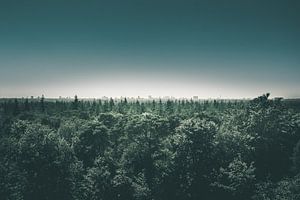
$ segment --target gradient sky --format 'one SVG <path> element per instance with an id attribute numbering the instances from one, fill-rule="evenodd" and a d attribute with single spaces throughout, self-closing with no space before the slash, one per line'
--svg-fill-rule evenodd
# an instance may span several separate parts
<path id="1" fill-rule="evenodd" d="M 47 97 L 72 96 L 76 94 L 80 97 L 125 96 L 164 96 L 187 97 L 197 95 L 201 98 L 251 98 L 270 91 L 271 96 L 300 97 L 300 0 L 294 0 L 175 0 L 60 0 L 0 0 L 0 97 L 41 96 L 42 93 Z"/>

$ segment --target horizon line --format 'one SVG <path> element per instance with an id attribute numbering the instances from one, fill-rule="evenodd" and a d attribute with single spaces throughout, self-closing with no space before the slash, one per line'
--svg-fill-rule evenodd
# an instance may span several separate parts
<path id="1" fill-rule="evenodd" d="M 189 96 L 183 96 L 179 97 L 164 95 L 166 96 L 154 96 L 150 95 L 145 97 L 146 96 L 105 96 L 105 95 L 101 97 L 86 97 L 88 96 L 81 97 L 78 95 L 70 96 L 60 96 L 56 97 L 52 96 L 47 97 L 46 95 L 36 96 L 31 95 L 29 96 L 0 96 L 0 99 L 39 99 L 43 97 L 45 98 L 43 99 L 75 99 L 75 96 L 80 100 L 80 99 L 85 100 L 98 100 L 119 99 L 131 99 L 152 100 L 160 100 L 158 99 L 167 100 L 176 100 L 180 99 L 193 100 L 250 100 L 258 97 L 268 93 L 263 93 L 263 94 L 255 96 L 256 97 L 238 97 L 240 98 L 234 97 L 201 97 L 197 95 Z M 269 99 L 275 99 L 279 98 L 286 99 L 300 99 L 300 97 L 290 97 L 278 96 L 274 96 Z"/>

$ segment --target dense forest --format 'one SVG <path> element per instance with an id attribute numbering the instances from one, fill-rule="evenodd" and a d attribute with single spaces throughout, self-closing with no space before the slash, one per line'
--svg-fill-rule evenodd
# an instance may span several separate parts
<path id="1" fill-rule="evenodd" d="M 102 99 L 87 100 L 75 98 L 67 100 L 63 99 L 50 100 L 44 98 L 0 99 L 0 200 L 112 200 L 116 199 L 157 200 L 167 200 L 171 199 L 186 200 L 191 199 L 216 200 L 220 199 L 237 200 L 300 200 L 300 104 L 280 99 L 270 99 L 268 93 L 252 100 L 153 100 Z"/>

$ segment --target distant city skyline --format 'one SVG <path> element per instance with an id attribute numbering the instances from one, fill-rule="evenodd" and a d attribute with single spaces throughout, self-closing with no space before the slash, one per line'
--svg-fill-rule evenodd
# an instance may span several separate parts
<path id="1" fill-rule="evenodd" d="M 46 100 L 67 100 L 72 101 L 76 98 L 80 100 L 85 100 L 89 101 L 98 100 L 108 100 L 112 99 L 118 101 L 124 100 L 126 99 L 129 101 L 134 101 L 138 100 L 145 101 L 151 101 L 156 100 L 154 101 L 163 100 L 190 100 L 196 101 L 217 100 L 251 100 L 258 97 L 259 96 L 244 98 L 246 97 L 240 98 L 230 98 L 214 97 L 204 98 L 197 96 L 190 96 L 192 97 L 185 96 L 181 97 L 167 96 L 156 96 L 152 97 L 151 95 L 145 96 L 117 96 L 113 97 L 113 96 L 92 97 L 81 97 L 77 95 L 71 96 L 70 96 L 48 97 L 43 95 L 39 96 L 32 96 L 12 97 L 0 97 L 0 100 L 7 99 L 24 99 L 39 100 L 43 98 Z M 300 99 L 300 98 L 294 97 L 289 98 L 285 98 L 281 96 L 274 96 L 270 95 L 268 99 L 277 99 L 292 100 L 296 100 Z M 261 96 L 266 94 L 268 93 L 263 93 L 265 94 L 258 95 Z"/>
<path id="2" fill-rule="evenodd" d="M 44 95 L 51 98 L 72 97 L 76 94 L 80 97 L 91 98 L 128 96 L 126 97 L 169 96 L 190 98 L 197 95 L 200 99 L 212 98 L 253 98 L 268 92 L 274 97 L 295 98 L 300 97 L 300 38 L 300 2 L 296 0 L 264 0 L 241 1 L 233 0 L 224 1 L 194 0 L 111 0 L 72 1 L 40 0 L 3 0 L 0 7 L 0 97 L 27 97 Z"/>

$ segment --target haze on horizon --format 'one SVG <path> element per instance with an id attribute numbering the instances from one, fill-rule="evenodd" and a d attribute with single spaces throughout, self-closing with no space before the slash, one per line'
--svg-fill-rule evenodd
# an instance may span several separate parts
<path id="1" fill-rule="evenodd" d="M 114 97 L 160 96 L 191 97 L 195 95 L 201 98 L 253 98 L 269 91 L 273 97 L 279 96 L 290 98 L 300 97 L 299 85 L 300 63 L 300 2 L 296 0 L 253 0 L 249 1 L 195 0 L 93 0 L 89 1 L 71 0 L 62 1 L 54 0 L 2 0 L 0 7 L 0 97 L 24 97 L 45 95 L 46 97 L 73 96 L 98 98 L 103 96 Z"/>

